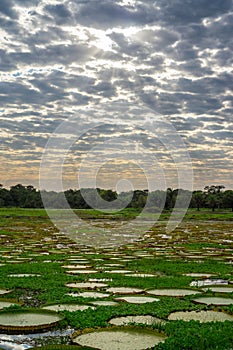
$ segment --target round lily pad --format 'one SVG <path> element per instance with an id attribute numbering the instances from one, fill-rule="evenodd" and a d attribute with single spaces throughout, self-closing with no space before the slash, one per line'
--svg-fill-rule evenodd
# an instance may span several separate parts
<path id="1" fill-rule="evenodd" d="M 158 333 L 154 331 L 150 331 L 143 329 L 130 329 L 126 330 L 120 329 L 113 329 L 109 330 L 102 330 L 84 334 L 80 335 L 73 339 L 73 342 L 79 344 L 83 346 L 88 346 L 97 348 L 101 350 L 138 350 L 142 350 L 153 347 L 159 343 L 164 341 L 165 337 Z"/>
<path id="2" fill-rule="evenodd" d="M 117 263 L 107 263 L 109 264 L 104 264 L 104 267 L 120 267 L 120 268 L 124 266 L 123 264 Z"/>
<path id="3" fill-rule="evenodd" d="M 83 269 L 75 269 L 73 270 L 67 270 L 66 272 L 70 274 L 93 274 L 99 272 L 95 270 Z"/>
<path id="4" fill-rule="evenodd" d="M 62 317 L 56 313 L 51 311 L 24 311 L 18 310 L 16 311 L 11 311 L 7 312 L 7 311 L 0 312 L 0 330 L 9 334 L 20 333 L 33 333 L 39 331 L 43 331 L 51 328 L 58 324 L 58 322 L 62 320 Z"/>
<path id="5" fill-rule="evenodd" d="M 79 293 L 68 293 L 67 295 L 69 296 L 76 297 L 93 298 L 104 298 L 109 297 L 109 294 L 97 292 L 83 292 Z"/>
<path id="6" fill-rule="evenodd" d="M 229 305 L 233 304 L 233 299 L 229 298 L 215 297 L 201 297 L 193 299 L 194 302 L 203 304 L 212 305 Z"/>
<path id="7" fill-rule="evenodd" d="M 66 284 L 66 286 L 72 288 L 89 289 L 93 289 L 107 287 L 108 285 L 104 283 L 94 282 L 76 282 L 74 283 L 70 283 Z"/>
<path id="8" fill-rule="evenodd" d="M 206 273 L 187 273 L 183 274 L 183 275 L 191 277 L 203 277 L 208 278 L 214 276 L 214 274 Z"/>
<path id="9" fill-rule="evenodd" d="M 203 288 L 203 290 L 211 290 L 212 292 L 221 293 L 233 293 L 233 288 L 231 287 L 211 287 L 211 286 L 207 288 Z"/>
<path id="10" fill-rule="evenodd" d="M 109 282 L 113 280 L 110 278 L 91 278 L 87 280 L 90 282 Z"/>
<path id="11" fill-rule="evenodd" d="M 116 294 L 135 294 L 145 292 L 141 289 L 135 288 L 119 287 L 112 287 L 106 290 L 106 292 L 108 292 Z"/>
<path id="12" fill-rule="evenodd" d="M 143 296 L 121 296 L 123 297 L 116 298 L 113 300 L 120 301 L 125 301 L 129 303 L 136 304 L 142 304 L 150 302 L 155 302 L 159 301 L 159 299 L 151 297 Z"/>
<path id="13" fill-rule="evenodd" d="M 107 271 L 103 271 L 103 272 L 111 274 L 125 274 L 132 273 L 132 271 L 130 270 L 111 270 Z"/>
<path id="14" fill-rule="evenodd" d="M 20 304 L 16 303 L 5 301 L 0 301 L 0 309 L 1 309 L 9 307 L 13 305 L 18 305 Z"/>
<path id="15" fill-rule="evenodd" d="M 0 289 L 0 295 L 3 295 L 11 292 L 11 290 L 8 290 Z"/>
<path id="16" fill-rule="evenodd" d="M 116 302 L 112 301 L 107 301 L 102 300 L 98 301 L 95 301 L 90 304 L 92 304 L 98 306 L 115 306 L 120 305 Z"/>
<path id="17" fill-rule="evenodd" d="M 82 265 L 84 264 L 80 265 L 81 264 L 77 265 L 78 264 L 74 265 L 64 265 L 61 267 L 68 269 L 72 269 L 70 270 L 75 269 L 82 269 L 80 270 L 85 269 L 92 267 L 89 265 Z"/>
<path id="18" fill-rule="evenodd" d="M 163 296 L 167 296 L 182 297 L 188 295 L 197 294 L 201 293 L 199 291 L 187 289 L 156 289 L 152 290 L 148 290 L 147 293 L 149 294 Z"/>
<path id="19" fill-rule="evenodd" d="M 76 345 L 64 345 L 58 344 L 60 345 L 50 345 L 39 347 L 32 348 L 31 350 L 96 350 L 94 349 L 89 347 L 85 347 Z"/>
<path id="20" fill-rule="evenodd" d="M 131 323 L 136 323 L 141 324 L 152 325 L 156 323 L 164 324 L 165 322 L 165 321 L 155 317 L 149 315 L 143 316 L 145 315 L 139 315 L 135 316 L 129 316 L 112 318 L 109 322 L 110 324 L 118 326 L 122 326 L 127 325 Z"/>
<path id="21" fill-rule="evenodd" d="M 168 317 L 169 320 L 180 320 L 189 321 L 193 320 L 203 322 L 201 323 L 208 322 L 223 322 L 227 320 L 229 321 L 233 321 L 233 316 L 227 314 L 223 312 L 211 311 L 183 311 L 185 312 L 180 311 L 182 312 L 177 312 L 171 313 Z"/>
<path id="22" fill-rule="evenodd" d="M 42 309 L 54 311 L 58 312 L 59 311 L 63 311 L 65 310 L 71 312 L 78 311 L 83 311 L 89 308 L 93 309 L 95 308 L 89 305 L 85 305 L 71 304 L 55 304 L 53 305 L 44 306 Z"/>
<path id="23" fill-rule="evenodd" d="M 38 277 L 41 275 L 37 274 L 9 274 L 8 277 L 16 277 L 20 278 L 25 277 Z"/>
<path id="24" fill-rule="evenodd" d="M 141 273 L 135 273 L 131 274 L 127 274 L 127 276 L 134 277 L 144 278 L 147 277 L 157 277 L 157 276 L 153 274 Z"/>

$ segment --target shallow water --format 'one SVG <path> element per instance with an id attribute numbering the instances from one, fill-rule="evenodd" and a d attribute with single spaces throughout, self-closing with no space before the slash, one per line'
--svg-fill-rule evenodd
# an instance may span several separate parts
<path id="1" fill-rule="evenodd" d="M 14 335 L 0 334 L 0 347 L 4 349 L 5 350 L 23 350 L 28 349 L 40 344 L 46 344 L 47 342 L 51 342 L 51 340 L 55 343 L 61 343 L 61 339 L 63 339 L 63 343 L 67 343 L 71 334 L 75 333 L 73 329 L 65 329 L 67 330 L 48 331 L 50 332 L 33 334 L 19 335 Z"/>

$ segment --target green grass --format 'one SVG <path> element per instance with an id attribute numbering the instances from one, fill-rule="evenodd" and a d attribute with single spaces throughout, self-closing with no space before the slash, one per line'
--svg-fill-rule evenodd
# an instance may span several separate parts
<path id="1" fill-rule="evenodd" d="M 118 220 L 127 219 L 131 219 L 139 215 L 142 209 L 132 208 L 125 208 L 125 209 L 118 211 L 107 212 L 99 210 L 89 209 L 74 209 L 74 212 L 80 217 L 84 219 L 120 219 Z M 204 208 L 199 211 L 195 209 L 188 209 L 188 210 L 184 218 L 186 220 L 233 220 L 233 212 L 229 209 L 216 209 L 214 213 L 209 209 Z M 45 209 L 4 208 L 3 208 L 0 208 L 0 217 L 8 216 L 13 217 L 34 217 L 49 218 Z M 144 216 L 151 219 L 158 218 L 163 221 L 164 220 L 168 220 L 172 211 L 163 211 L 161 215 L 147 212 Z M 63 210 L 61 209 L 56 212 L 62 212 Z"/>
<path id="2" fill-rule="evenodd" d="M 0 217 L 8 216 L 13 217 L 46 217 L 48 218 L 46 211 L 47 210 L 41 209 L 33 209 L 15 208 L 0 208 Z"/>

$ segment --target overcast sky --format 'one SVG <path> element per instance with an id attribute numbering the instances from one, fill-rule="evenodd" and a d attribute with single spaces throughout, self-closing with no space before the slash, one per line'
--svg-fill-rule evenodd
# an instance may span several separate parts
<path id="1" fill-rule="evenodd" d="M 233 189 L 233 49 L 233 0 L 142 0 L 0 0 L 0 71 L 1 75 L 0 96 L 1 153 L 0 182 L 7 187 L 17 183 L 32 184 L 38 188 L 40 163 L 43 151 L 49 139 L 57 139 L 57 152 L 64 161 L 63 171 L 64 187 L 79 188 L 78 177 L 79 167 L 82 163 L 85 185 L 93 185 L 92 179 L 97 178 L 97 186 L 114 188 L 114 183 L 123 179 L 132 181 L 133 187 L 146 188 L 150 177 L 150 188 L 178 187 L 177 170 L 185 161 L 190 168 L 191 162 L 174 158 L 174 150 L 187 150 L 190 157 L 194 174 L 194 188 L 203 189 L 204 185 L 221 184 Z M 56 168 L 52 160 L 48 167 L 48 187 L 56 189 Z M 73 140 L 68 153 L 66 139 Z M 124 189 L 129 188 L 126 181 L 121 183 Z M 141 163 L 137 164 L 138 157 Z"/>

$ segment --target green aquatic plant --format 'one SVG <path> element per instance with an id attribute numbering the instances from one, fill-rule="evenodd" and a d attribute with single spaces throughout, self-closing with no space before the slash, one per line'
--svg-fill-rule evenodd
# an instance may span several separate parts
<path id="1" fill-rule="evenodd" d="M 0 234 L 0 268 L 1 272 L 0 289 L 12 291 L 5 295 L 1 295 L 1 300 L 6 302 L 10 299 L 21 302 L 22 306 L 13 305 L 7 310 L 16 311 L 25 311 L 31 307 L 36 308 L 50 304 L 73 303 L 84 305 L 93 303 L 93 298 L 73 297 L 66 295 L 72 291 L 66 284 L 79 282 L 87 282 L 90 278 L 107 279 L 109 287 L 119 287 L 138 288 L 144 290 L 143 297 L 148 296 L 147 291 L 151 289 L 190 289 L 190 283 L 203 277 L 188 276 L 182 275 L 188 273 L 196 273 L 213 274 L 217 278 L 232 279 L 232 267 L 231 263 L 232 249 L 229 239 L 232 228 L 231 222 L 224 221 L 231 213 L 221 213 L 217 211 L 212 214 L 209 210 L 204 210 L 198 213 L 194 210 L 189 210 L 184 221 L 174 232 L 170 237 L 161 238 L 165 231 L 166 222 L 158 221 L 144 240 L 114 249 L 102 249 L 98 250 L 82 247 L 78 248 L 69 238 L 58 233 L 49 220 L 44 210 L 21 209 L 8 209 L 0 210 L 1 229 Z M 233 305 L 215 307 L 211 305 L 195 304 L 192 301 L 193 296 L 185 296 L 179 299 L 173 297 L 159 296 L 159 302 L 140 304 L 130 304 L 126 302 L 118 302 L 117 306 L 97 306 L 95 311 L 91 309 L 73 312 L 62 311 L 57 314 L 63 318 L 57 326 L 64 328 L 68 326 L 83 331 L 87 328 L 109 328 L 108 322 L 111 318 L 132 315 L 149 315 L 166 320 L 169 314 L 180 311 L 217 310 L 233 315 Z M 200 333 L 198 323 L 193 323 L 178 321 L 169 321 L 168 324 L 183 325 L 177 329 L 166 325 L 166 331 L 169 336 L 161 349 L 199 349 L 199 343 L 196 338 L 200 340 L 201 349 L 214 349 L 214 340 L 218 330 L 221 338 L 229 330 L 228 326 L 218 326 L 201 325 L 205 331 Z M 136 210 L 125 210 L 116 215 L 112 213 L 108 214 L 86 210 L 77 213 L 87 220 L 94 218 L 106 220 L 108 218 L 118 220 L 130 219 L 137 214 Z M 84 259 L 96 270 L 100 271 L 94 275 L 69 275 L 63 265 L 73 265 L 75 260 Z M 132 271 L 132 274 L 113 274 L 109 272 L 107 266 L 112 263 L 117 263 L 122 265 L 119 269 Z M 165 330 L 165 325 L 143 325 L 144 328 Z M 205 296 L 222 296 L 212 292 L 194 288 Z M 185 343 L 193 328 L 192 344 Z M 169 217 L 170 211 L 160 215 L 162 220 Z M 111 295 L 103 300 L 111 301 L 118 295 Z M 219 340 L 217 349 L 226 350 Z M 54 345 L 58 349 L 62 349 L 63 345 Z M 147 213 L 149 219 L 152 213 Z M 139 278 L 137 274 L 145 275 Z M 151 273 L 155 277 L 148 277 Z M 63 349 L 70 349 L 66 345 Z M 21 276 L 25 274 L 34 276 Z"/>
<path id="2" fill-rule="evenodd" d="M 162 319 L 166 319 L 171 312 L 176 311 L 181 311 L 185 310 L 189 311 L 194 310 L 199 310 L 203 309 L 203 306 L 196 305 L 189 301 L 181 300 L 169 297 L 168 298 L 164 298 L 159 302 L 140 304 L 129 304 L 124 302 L 120 303 L 118 307 L 112 306 L 98 306 L 95 310 L 89 309 L 82 311 L 69 312 L 67 311 L 62 311 L 62 313 L 65 317 L 65 319 L 70 326 L 76 329 L 83 329 L 91 327 L 93 328 L 98 327 L 104 327 L 108 326 L 108 321 L 114 317 L 134 315 L 149 315 L 157 317 Z"/>
<path id="3" fill-rule="evenodd" d="M 232 326 L 232 322 L 226 321 L 222 323 L 220 322 L 212 322 L 204 324 L 200 324 L 199 322 L 195 321 L 186 322 L 182 321 L 175 321 L 165 324 L 165 331 L 168 337 L 165 342 L 158 345 L 154 347 L 154 350 L 172 350 L 176 349 L 189 350 L 230 350 L 232 349 L 233 339 Z"/>

